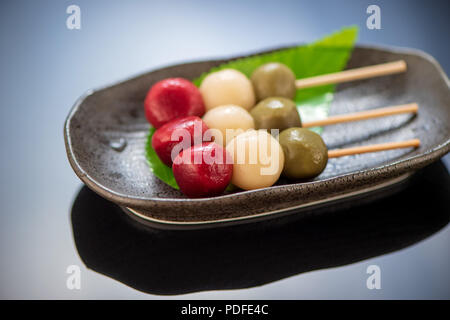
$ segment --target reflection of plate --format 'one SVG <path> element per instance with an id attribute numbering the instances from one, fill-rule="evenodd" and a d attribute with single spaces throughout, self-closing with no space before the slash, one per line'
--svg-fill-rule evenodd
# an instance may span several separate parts
<path id="1" fill-rule="evenodd" d="M 122 282 L 141 291 L 154 294 L 180 294 L 199 291 L 247 288 L 264 284 L 314 270 L 340 266 L 367 259 L 398 250 L 416 243 L 441 229 L 448 223 L 450 214 L 450 176 L 442 162 L 438 161 L 420 171 L 409 179 L 402 190 L 387 188 L 386 197 L 379 201 L 363 204 L 352 199 L 351 208 L 339 208 L 335 204 L 309 213 L 293 214 L 266 221 L 220 228 L 177 231 L 150 228 L 132 220 L 117 206 L 84 187 L 79 192 L 73 205 L 71 214 L 74 240 L 81 259 L 88 268 Z M 405 265 L 397 266 L 401 271 L 408 267 L 409 260 L 403 259 Z M 339 204 L 345 206 L 351 205 L 349 201 Z M 397 259 L 391 257 L 391 265 Z M 421 268 L 418 262 L 413 268 Z M 310 290 L 298 287 L 300 291 Z M 417 259 L 425 260 L 416 254 Z M 338 271 L 338 278 L 343 274 Z M 406 296 L 398 296 L 401 300 Z"/>
<path id="2" fill-rule="evenodd" d="M 70 162 L 77 175 L 91 188 L 104 197 L 120 205 L 131 209 L 148 218 L 167 222 L 202 223 L 220 220 L 238 220 L 264 214 L 268 217 L 274 217 L 287 210 L 323 203 L 332 203 L 337 198 L 350 200 L 354 195 L 389 186 L 400 176 L 429 164 L 447 153 L 450 148 L 450 96 L 448 79 L 436 62 L 426 54 L 416 51 L 357 47 L 354 52 L 347 68 L 352 68 L 402 59 L 406 60 L 409 69 L 406 73 L 339 85 L 331 109 L 331 114 L 412 102 L 420 104 L 419 117 L 404 115 L 326 127 L 323 136 L 330 148 L 420 138 L 422 143 L 417 150 L 395 150 L 330 160 L 326 170 L 316 180 L 304 183 L 291 183 L 281 180 L 276 186 L 258 190 L 234 193 L 212 198 L 196 199 L 186 199 L 180 192 L 169 187 L 152 175 L 145 160 L 145 144 L 148 127 L 143 110 L 143 101 L 148 88 L 155 82 L 164 78 L 177 76 L 191 79 L 227 60 L 221 60 L 192 63 L 163 68 L 88 94 L 79 100 L 70 113 L 65 125 L 65 138 L 67 151 Z"/>

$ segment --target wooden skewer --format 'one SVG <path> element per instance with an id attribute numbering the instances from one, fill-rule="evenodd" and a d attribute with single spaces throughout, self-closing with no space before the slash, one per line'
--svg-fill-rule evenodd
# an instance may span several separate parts
<path id="1" fill-rule="evenodd" d="M 311 87 L 352 81 L 376 77 L 398 73 L 405 72 L 407 68 L 406 62 L 403 60 L 393 62 L 385 63 L 371 66 L 358 68 L 335 73 L 333 73 L 296 80 L 295 83 L 297 89 L 302 89 Z"/>
<path id="2" fill-rule="evenodd" d="M 418 139 L 409 140 L 400 142 L 393 142 L 377 144 L 370 145 L 366 146 L 362 146 L 350 148 L 336 149 L 328 151 L 328 158 L 333 158 L 351 155 L 358 154 L 383 151 L 388 150 L 403 148 L 418 147 L 420 146 L 420 140 Z"/>
<path id="3" fill-rule="evenodd" d="M 358 112 L 347 114 L 331 116 L 325 119 L 303 123 L 302 127 L 306 128 L 336 124 L 338 123 L 355 121 L 386 116 L 399 114 L 406 113 L 418 113 L 418 105 L 415 103 L 408 104 L 393 106 Z"/>

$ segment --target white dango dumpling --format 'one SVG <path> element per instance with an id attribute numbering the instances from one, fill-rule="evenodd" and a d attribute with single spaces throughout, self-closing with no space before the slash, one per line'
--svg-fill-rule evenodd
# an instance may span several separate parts
<path id="1" fill-rule="evenodd" d="M 241 107 L 236 105 L 223 105 L 210 110 L 203 116 L 203 120 L 208 127 L 212 132 L 212 136 L 214 136 L 214 141 L 222 146 L 226 146 L 235 136 L 248 130 L 256 128 L 253 118 L 248 111 Z"/>
<path id="2" fill-rule="evenodd" d="M 220 71 L 214 72 L 205 77 L 200 86 L 200 90 L 207 110 L 223 105 L 232 104 L 237 105 L 249 110 L 255 105 L 255 95 L 251 81 L 242 73 L 233 69 L 225 69 Z"/>
<path id="3" fill-rule="evenodd" d="M 268 187 L 273 185 L 279 178 L 284 166 L 284 156 L 282 148 L 276 139 L 265 130 L 251 130 L 237 136 L 228 144 L 226 148 L 230 153 L 233 159 L 233 173 L 231 183 L 240 188 L 246 190 L 250 190 Z"/>

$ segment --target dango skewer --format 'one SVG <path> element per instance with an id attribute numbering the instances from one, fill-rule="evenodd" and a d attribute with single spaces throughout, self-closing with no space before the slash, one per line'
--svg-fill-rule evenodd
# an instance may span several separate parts
<path id="1" fill-rule="evenodd" d="M 255 104 L 259 101 L 272 97 L 293 99 L 297 89 L 368 78 L 406 71 L 406 63 L 401 60 L 395 62 L 343 71 L 336 73 L 296 80 L 293 72 L 285 65 L 275 62 L 262 65 L 254 71 L 250 79 L 236 69 L 224 69 L 210 74 L 204 78 L 199 88 L 195 87 L 193 83 L 183 78 L 169 78 L 158 82 L 152 86 L 148 92 L 144 102 L 146 118 L 154 127 L 158 128 L 174 119 L 187 116 L 202 116 L 206 112 L 214 108 L 225 105 L 237 105 L 248 111 L 255 109 Z"/>
<path id="2" fill-rule="evenodd" d="M 372 152 L 376 152 L 404 148 L 416 148 L 420 146 L 420 140 L 416 139 L 398 142 L 392 142 L 332 150 L 328 150 L 327 146 L 320 135 L 306 128 L 290 128 L 281 132 L 278 140 L 284 151 L 285 159 L 283 173 L 286 177 L 294 179 L 310 179 L 319 175 L 325 168 L 329 158 L 341 157 Z"/>
<path id="3" fill-rule="evenodd" d="M 297 89 L 301 89 L 324 85 L 341 83 L 372 78 L 382 76 L 404 72 L 407 70 L 407 63 L 403 60 L 399 60 L 397 61 L 369 66 L 346 70 L 339 72 L 296 80 L 295 85 Z"/>
<path id="4" fill-rule="evenodd" d="M 286 65 L 277 62 L 273 62 L 262 65 L 255 70 L 251 76 L 251 81 L 253 85 L 257 101 L 261 101 L 265 98 L 279 96 L 291 99 L 295 98 L 296 90 L 320 86 L 366 79 L 404 72 L 407 70 L 407 63 L 403 60 L 358 68 L 300 79 L 295 79 L 294 73 Z"/>
<path id="5" fill-rule="evenodd" d="M 405 148 L 416 148 L 420 146 L 420 139 L 412 139 L 408 140 L 399 142 L 391 142 L 361 146 L 349 148 L 336 149 L 328 151 L 328 158 L 333 158 L 366 153 L 377 152 Z"/>
<path id="6" fill-rule="evenodd" d="M 416 148 L 420 146 L 420 140 L 414 139 L 405 141 L 384 143 L 340 149 L 328 150 L 326 145 L 321 136 L 310 130 L 303 128 L 289 128 L 280 133 L 278 141 L 272 138 L 268 139 L 269 134 L 262 130 L 257 130 L 239 135 L 232 140 L 227 147 L 234 161 L 231 183 L 244 190 L 252 190 L 272 186 L 282 175 L 289 179 L 298 180 L 311 179 L 321 174 L 327 165 L 329 159 L 339 157 L 404 148 Z M 249 157 L 249 150 L 255 150 L 255 157 L 252 162 L 248 157 L 245 162 L 239 161 L 239 156 Z M 258 153 L 261 149 L 268 152 Z M 240 150 L 237 146 L 242 146 Z"/>
<path id="7" fill-rule="evenodd" d="M 418 103 L 409 103 L 411 104 L 406 104 L 374 109 L 339 115 L 330 116 L 324 119 L 320 120 L 305 122 L 302 125 L 303 128 L 307 128 L 319 126 L 323 126 L 336 124 L 340 123 L 357 121 L 371 119 L 375 118 L 408 113 L 416 114 L 418 111 Z"/>
<path id="8" fill-rule="evenodd" d="M 347 122 L 358 121 L 387 116 L 409 113 L 414 114 L 418 112 L 418 107 L 417 103 L 412 103 L 362 111 L 346 114 L 330 116 L 324 119 L 306 122 L 302 121 L 297 111 L 296 105 L 292 100 L 281 97 L 273 97 L 265 99 L 257 104 L 250 112 L 254 119 L 256 129 L 277 129 L 281 131 L 291 127 L 300 127 L 307 128 L 330 125 Z"/>

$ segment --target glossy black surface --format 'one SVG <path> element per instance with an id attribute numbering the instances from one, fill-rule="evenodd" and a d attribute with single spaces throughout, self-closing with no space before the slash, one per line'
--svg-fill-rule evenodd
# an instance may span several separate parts
<path id="1" fill-rule="evenodd" d="M 143 226 L 124 214 L 120 207 L 100 197 L 86 187 L 81 189 L 75 201 L 71 215 L 74 238 L 81 258 L 87 267 L 111 277 L 139 290 L 154 294 L 172 295 L 207 290 L 239 289 L 257 286 L 309 271 L 345 265 L 402 249 L 423 240 L 446 226 L 450 217 L 450 176 L 442 162 L 437 162 L 413 176 L 404 190 L 382 200 L 341 210 L 316 211 L 302 218 L 294 216 L 246 225 L 194 231 L 165 231 Z"/>

